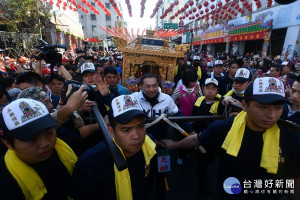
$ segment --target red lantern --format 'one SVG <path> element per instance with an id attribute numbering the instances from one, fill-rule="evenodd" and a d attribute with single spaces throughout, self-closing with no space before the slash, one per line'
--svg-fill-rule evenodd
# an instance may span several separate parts
<path id="1" fill-rule="evenodd" d="M 189 14 L 192 14 L 193 11 L 191 10 L 190 9 Z"/>
<path id="2" fill-rule="evenodd" d="M 192 6 L 194 5 L 194 2 L 191 0 L 190 0 L 189 5 Z"/>
<path id="3" fill-rule="evenodd" d="M 231 8 L 228 8 L 227 11 L 230 12 L 232 11 Z"/>
<path id="4" fill-rule="evenodd" d="M 233 15 L 235 13 L 233 9 L 230 13 Z"/>
<path id="5" fill-rule="evenodd" d="M 209 10 L 207 7 L 205 10 L 206 13 L 210 11 Z"/>
<path id="6" fill-rule="evenodd" d="M 193 9 L 194 14 L 197 10 L 196 8 L 193 8 Z"/>
<path id="7" fill-rule="evenodd" d="M 81 4 L 77 4 L 78 9 L 81 9 L 82 8 Z"/>
<path id="8" fill-rule="evenodd" d="M 91 7 L 91 6 L 90 2 L 87 2 L 87 7 Z"/>
<path id="9" fill-rule="evenodd" d="M 225 0 L 227 4 L 230 0 Z"/>
<path id="10" fill-rule="evenodd" d="M 69 8 L 71 10 L 74 8 L 70 5 Z"/>
<path id="11" fill-rule="evenodd" d="M 197 19 L 199 17 L 199 13 L 196 13 L 195 17 L 196 15 Z"/>
<path id="12" fill-rule="evenodd" d="M 59 9 L 60 6 L 59 3 L 56 3 L 56 5 Z"/>
<path id="13" fill-rule="evenodd" d="M 185 4 L 184 7 L 186 9 L 190 6 L 187 4 Z"/>
<path id="14" fill-rule="evenodd" d="M 199 11 L 202 7 L 202 5 L 200 3 L 198 6 Z"/>
<path id="15" fill-rule="evenodd" d="M 239 5 L 237 3 L 235 6 L 235 9 L 239 9 Z"/>
<path id="16" fill-rule="evenodd" d="M 176 0 L 174 2 L 175 5 L 178 5 L 180 3 L 178 2 L 180 1 Z"/>
<path id="17" fill-rule="evenodd" d="M 217 5 L 218 7 L 222 7 L 222 2 L 220 0 Z"/>
<path id="18" fill-rule="evenodd" d="M 175 17 L 179 16 L 178 15 L 178 13 L 175 13 Z"/>
<path id="19" fill-rule="evenodd" d="M 213 3 L 210 8 L 213 10 L 215 7 L 215 5 Z"/>
<path id="20" fill-rule="evenodd" d="M 185 10 L 185 8 L 181 8 L 181 9 L 182 14 Z"/>
<path id="21" fill-rule="evenodd" d="M 189 13 L 186 13 L 185 16 L 188 17 L 189 15 Z"/>
<path id="22" fill-rule="evenodd" d="M 78 10 L 74 7 L 73 10 L 75 12 Z"/>
<path id="23" fill-rule="evenodd" d="M 66 10 L 66 7 L 63 7 L 63 10 Z"/>
<path id="24" fill-rule="evenodd" d="M 206 7 L 208 6 L 208 2 L 206 1 L 202 4 Z"/>
<path id="25" fill-rule="evenodd" d="M 85 4 L 86 4 L 86 0 L 82 0 L 82 3 Z"/>
<path id="26" fill-rule="evenodd" d="M 77 4 L 75 0 L 71 2 L 73 3 L 72 4 L 75 6 L 77 5 L 75 4 Z"/>
<path id="27" fill-rule="evenodd" d="M 241 14 L 244 14 L 245 11 L 243 10 L 241 10 Z"/>
<path id="28" fill-rule="evenodd" d="M 174 8 L 175 4 L 174 6 L 174 3 L 171 3 L 170 6 L 170 8 Z"/>
<path id="29" fill-rule="evenodd" d="M 87 14 L 90 12 L 86 9 L 85 12 Z"/>
<path id="30" fill-rule="evenodd" d="M 237 13 L 234 13 L 234 16 L 237 16 Z"/>
<path id="31" fill-rule="evenodd" d="M 236 4 L 233 0 L 230 5 L 232 6 L 230 7 L 234 7 Z"/>
<path id="32" fill-rule="evenodd" d="M 225 10 L 227 9 L 227 5 L 225 3 L 223 6 L 224 11 Z"/>
<path id="33" fill-rule="evenodd" d="M 247 7 L 249 5 L 247 1 L 246 0 L 243 4 L 244 7 Z"/>
<path id="34" fill-rule="evenodd" d="M 201 10 L 200 13 L 202 16 L 204 12 Z"/>
<path id="35" fill-rule="evenodd" d="M 65 2 L 63 2 L 63 6 L 66 7 L 67 5 L 67 3 Z"/>
<path id="36" fill-rule="evenodd" d="M 51 5 L 53 5 L 54 4 L 52 0 L 50 0 L 49 3 Z"/>

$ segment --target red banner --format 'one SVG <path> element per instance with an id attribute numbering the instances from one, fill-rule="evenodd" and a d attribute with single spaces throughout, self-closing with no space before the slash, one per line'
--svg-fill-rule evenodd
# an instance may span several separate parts
<path id="1" fill-rule="evenodd" d="M 266 34 L 269 31 L 265 31 L 263 32 L 249 33 L 245 34 L 241 34 L 233 36 L 230 36 L 230 42 L 239 41 L 255 40 L 264 39 Z"/>
<path id="2" fill-rule="evenodd" d="M 194 41 L 190 44 L 193 45 L 201 45 L 208 44 L 221 43 L 226 42 L 226 39 L 224 38 L 229 38 L 230 40 L 230 42 L 241 41 L 253 40 L 257 40 L 264 39 L 268 31 L 264 31 L 262 32 L 250 33 L 234 35 L 234 36 L 221 37 L 213 39 L 204 40 Z M 228 43 L 228 40 L 227 41 Z"/>

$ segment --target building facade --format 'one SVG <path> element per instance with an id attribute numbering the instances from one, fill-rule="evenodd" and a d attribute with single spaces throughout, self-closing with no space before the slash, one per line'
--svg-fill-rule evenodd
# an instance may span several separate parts
<path id="1" fill-rule="evenodd" d="M 124 21 L 122 17 L 118 16 L 116 12 L 110 3 L 109 0 L 103 0 L 101 1 L 110 12 L 111 16 L 106 15 L 106 13 L 92 0 L 87 0 L 90 4 L 100 11 L 100 14 L 98 15 L 92 12 L 86 13 L 79 10 L 80 20 L 84 34 L 85 37 L 99 39 L 100 41 L 100 46 L 106 47 L 107 48 L 113 45 L 112 42 L 111 36 L 109 35 L 98 26 L 101 26 L 105 28 L 106 26 L 111 29 L 114 27 L 119 27 L 123 28 L 124 26 Z M 121 7 L 119 1 L 117 2 L 118 6 L 121 12 L 122 12 Z"/>
<path id="2" fill-rule="evenodd" d="M 283 55 L 288 50 L 290 58 L 295 53 L 300 53 L 300 47 L 299 43 L 300 39 L 300 16 L 298 11 L 300 6 L 300 0 L 287 5 L 280 5 L 273 1 L 271 5 L 268 6 L 268 0 L 260 0 L 261 4 L 259 9 L 253 1 L 252 8 L 252 12 L 248 12 L 244 5 L 244 1 L 234 0 L 235 4 L 245 11 L 242 15 L 239 11 L 236 16 L 232 15 L 232 19 L 228 20 L 222 20 L 212 25 L 213 19 L 209 18 L 209 20 L 196 18 L 195 20 L 190 20 L 189 17 L 185 17 L 184 22 L 184 27 L 186 31 L 182 36 L 182 43 L 191 43 L 193 48 L 216 53 L 219 52 L 238 53 L 242 55 L 247 53 L 256 52 L 263 52 L 274 55 Z M 204 5 L 204 1 L 194 1 L 194 6 L 189 6 L 184 13 L 185 14 L 189 12 L 192 8 L 197 8 L 197 14 L 214 4 L 214 12 L 218 7 L 218 3 L 222 2 L 223 7 L 227 3 L 227 11 L 233 1 L 226 2 L 225 0 L 211 2 L 212 1 L 208 1 L 208 6 L 203 6 L 200 10 L 197 5 L 201 4 Z M 191 1 L 185 1 L 186 5 Z"/>

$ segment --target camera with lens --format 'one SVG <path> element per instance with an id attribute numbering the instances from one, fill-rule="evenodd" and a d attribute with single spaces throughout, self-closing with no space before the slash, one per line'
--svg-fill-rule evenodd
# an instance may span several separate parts
<path id="1" fill-rule="evenodd" d="M 84 85 L 84 91 L 87 91 L 88 96 L 90 96 L 92 91 L 92 90 L 89 86 L 84 83 L 81 83 L 77 81 L 71 80 L 66 80 L 62 89 L 61 94 L 61 98 L 65 105 L 67 101 L 70 96 L 75 92 L 80 89 L 81 85 Z M 72 89 L 70 93 L 70 95 L 69 93 L 67 97 L 68 85 L 70 84 L 72 85 Z"/>
<path id="2" fill-rule="evenodd" d="M 50 63 L 54 66 L 55 65 L 61 64 L 62 56 L 57 49 L 60 48 L 67 50 L 67 48 L 65 44 L 58 44 L 52 45 L 47 43 L 47 42 L 42 39 L 38 39 L 39 44 L 35 45 L 34 44 L 34 48 L 38 49 L 41 53 L 42 54 L 38 57 L 35 56 L 36 59 L 41 59 L 45 60 L 46 63 Z"/>

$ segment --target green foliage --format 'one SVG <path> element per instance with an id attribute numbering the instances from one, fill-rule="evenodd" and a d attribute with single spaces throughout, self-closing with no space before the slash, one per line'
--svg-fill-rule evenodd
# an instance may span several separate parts
<path id="1" fill-rule="evenodd" d="M 39 33 L 39 26 L 42 28 L 49 24 L 49 20 L 51 15 L 50 10 L 46 8 L 40 0 L 1 0 L 1 9 L 3 13 L 3 19 L 4 23 L 6 23 L 8 28 L 10 32 L 30 32 Z"/>

